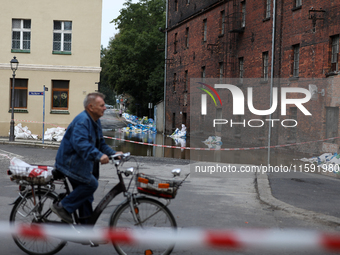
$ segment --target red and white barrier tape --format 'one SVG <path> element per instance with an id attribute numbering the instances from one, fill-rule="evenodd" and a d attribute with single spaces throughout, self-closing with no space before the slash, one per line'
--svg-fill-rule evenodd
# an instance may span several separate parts
<path id="1" fill-rule="evenodd" d="M 12 227 L 7 223 L 0 223 L 0 234 L 5 235 L 18 235 L 36 239 L 38 238 L 45 239 L 49 237 L 59 238 L 68 241 L 86 241 L 90 240 L 94 242 L 108 242 L 113 241 L 117 243 L 124 243 L 132 246 L 142 244 L 143 246 L 152 245 L 156 243 L 166 245 L 175 244 L 176 248 L 199 249 L 203 248 L 208 249 L 248 249 L 273 250 L 314 250 L 340 252 L 340 233 L 332 233 L 303 230 L 277 229 L 262 229 L 258 230 L 252 229 L 220 230 L 182 229 L 177 231 L 170 229 L 149 229 L 145 230 L 139 229 L 121 229 L 97 228 L 93 229 L 84 227 L 76 228 L 72 228 L 69 226 L 37 224 L 25 225 L 17 225 Z"/>
<path id="2" fill-rule="evenodd" d="M 35 123 L 41 124 L 45 123 L 43 124 L 50 125 L 56 127 L 61 127 L 59 126 L 51 123 L 43 122 L 34 121 L 24 120 L 20 120 L 14 119 L 14 121 L 19 122 Z M 64 128 L 63 126 L 62 128 Z"/>
<path id="3" fill-rule="evenodd" d="M 5 157 L 9 159 L 12 159 L 6 154 L 0 154 L 0 156 Z"/>
<path id="4" fill-rule="evenodd" d="M 234 148 L 202 148 L 184 147 L 176 146 L 164 145 L 154 144 L 150 143 L 140 142 L 119 138 L 104 136 L 104 138 L 121 141 L 150 146 L 166 148 L 179 149 L 184 150 L 213 151 L 217 150 L 222 151 L 236 151 L 251 150 L 255 150 L 273 148 L 279 148 L 293 146 L 312 143 L 319 142 L 327 141 L 330 140 L 339 139 L 340 137 L 336 137 L 324 139 L 313 141 L 302 142 L 298 143 L 294 143 L 281 145 L 267 146 L 256 147 Z M 36 123 L 42 123 L 44 122 L 33 121 L 23 120 L 19 120 L 15 119 L 15 121 L 25 122 Z M 44 123 L 50 125 L 57 127 L 61 127 L 47 122 Z M 41 136 L 43 135 L 38 135 Z"/>
<path id="5" fill-rule="evenodd" d="M 278 148 L 292 146 L 304 144 L 319 142 L 330 140 L 339 139 L 340 137 L 329 138 L 320 140 L 304 142 L 287 144 L 282 145 L 268 146 L 255 147 L 239 148 L 203 148 L 183 147 L 166 145 L 162 145 L 135 141 L 112 137 L 104 136 L 104 138 L 110 139 L 127 142 L 144 145 L 152 146 L 156 147 L 169 148 L 178 149 L 195 150 L 212 151 L 216 150 L 223 151 L 232 151 L 253 150 L 263 149 L 274 148 Z"/>

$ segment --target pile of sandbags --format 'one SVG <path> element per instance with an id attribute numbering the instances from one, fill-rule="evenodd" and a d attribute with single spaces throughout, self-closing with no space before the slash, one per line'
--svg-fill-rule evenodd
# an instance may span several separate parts
<path id="1" fill-rule="evenodd" d="M 334 153 L 325 153 L 321 155 L 316 157 L 308 158 L 303 158 L 299 160 L 301 161 L 311 163 L 315 163 L 316 165 L 321 167 L 322 169 L 327 171 L 330 172 L 339 173 L 340 167 L 340 154 Z"/>
<path id="2" fill-rule="evenodd" d="M 15 138 L 28 139 L 38 139 L 38 135 L 34 135 L 28 128 L 27 126 L 24 127 L 23 128 L 21 122 L 14 127 L 14 134 Z M 10 131 L 9 134 L 10 136 Z"/>
<path id="3" fill-rule="evenodd" d="M 66 129 L 61 127 L 56 127 L 58 128 L 48 128 L 45 132 L 44 136 L 44 140 L 55 141 L 60 142 L 62 140 L 65 133 Z"/>

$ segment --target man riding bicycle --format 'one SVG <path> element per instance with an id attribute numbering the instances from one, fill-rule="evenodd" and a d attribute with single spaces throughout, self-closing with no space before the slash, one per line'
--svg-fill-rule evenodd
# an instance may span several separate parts
<path id="1" fill-rule="evenodd" d="M 68 127 L 61 143 L 57 153 L 55 166 L 57 170 L 67 176 L 74 190 L 60 202 L 52 205 L 51 210 L 59 216 L 64 221 L 68 223 L 73 223 L 72 213 L 78 209 L 80 218 L 82 223 L 86 223 L 86 219 L 93 213 L 92 204 L 94 199 L 93 195 L 98 186 L 99 172 L 99 163 L 104 164 L 109 163 L 109 159 L 108 155 L 120 154 L 123 152 L 116 152 L 106 144 L 102 134 L 102 128 L 99 118 L 102 117 L 106 109 L 104 99 L 104 94 L 96 92 L 87 95 L 84 101 L 84 111 L 77 115 Z"/>

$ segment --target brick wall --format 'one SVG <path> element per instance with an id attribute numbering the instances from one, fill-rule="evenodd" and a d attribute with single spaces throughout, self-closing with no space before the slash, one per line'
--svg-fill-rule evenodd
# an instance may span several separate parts
<path id="1" fill-rule="evenodd" d="M 199 1 L 191 0 L 188 6 L 184 0 L 178 0 L 178 11 L 175 11 L 174 1 L 169 1 L 167 86 L 166 105 L 166 130 L 168 134 L 175 127 L 179 127 L 185 121 L 186 125 L 191 127 L 191 136 L 195 133 L 194 127 L 198 130 L 200 123 L 191 123 L 190 95 L 193 100 L 193 93 L 189 90 L 195 88 L 189 80 L 185 89 L 186 72 L 188 81 L 190 78 L 201 78 L 203 66 L 205 70 L 205 78 L 219 78 L 221 64 L 223 64 L 223 78 L 238 78 L 240 74 L 239 65 L 239 59 L 244 58 L 244 79 L 257 78 L 256 84 L 247 82 L 237 84 L 246 97 L 248 86 L 253 87 L 253 98 L 259 100 L 254 102 L 254 106 L 265 109 L 269 109 L 269 99 L 272 50 L 272 38 L 273 12 L 269 17 L 265 17 L 266 1 Z M 274 61 L 274 78 L 284 79 L 274 85 L 280 91 L 281 87 L 302 87 L 309 90 L 310 85 L 316 85 L 319 93 L 315 94 L 312 100 L 303 105 L 311 112 L 313 116 L 306 116 L 297 108 L 296 117 L 299 125 L 295 133 L 281 125 L 277 125 L 272 128 L 272 144 L 285 144 L 291 142 L 300 142 L 324 139 L 330 131 L 326 121 L 326 114 L 330 107 L 339 107 L 340 103 L 337 96 L 340 92 L 337 82 L 337 71 L 331 73 L 331 37 L 340 34 L 340 18 L 339 14 L 340 4 L 333 1 L 312 1 L 304 0 L 301 7 L 295 5 L 293 0 L 287 1 L 278 0 L 275 36 Z M 217 134 L 234 144 L 257 145 L 261 146 L 267 143 L 268 130 L 243 128 L 238 136 L 226 126 Z M 316 143 L 311 146 L 296 146 L 291 148 L 317 154 L 324 147 L 321 143 Z M 288 105 L 287 116 L 280 116 L 280 92 L 277 111 L 273 113 L 272 118 L 283 120 L 289 118 L 290 114 L 294 114 L 294 109 L 289 109 L 295 105 Z M 299 65 L 297 77 L 293 77 L 294 49 L 297 45 L 299 49 Z M 232 105 L 232 101 L 227 93 L 224 99 L 223 118 L 230 118 L 228 110 Z M 264 75 L 263 63 L 264 53 L 268 55 L 268 82 L 262 79 Z M 261 119 L 249 112 L 246 108 L 244 119 Z M 242 7 L 245 3 L 246 12 L 244 29 L 242 25 Z M 320 18 L 315 23 L 309 18 L 314 13 Z M 221 34 L 222 15 L 224 18 L 224 33 Z M 205 19 L 206 21 L 206 41 L 203 40 Z M 321 9 L 326 12 L 310 12 L 312 5 L 316 11 Z M 291 94 L 291 98 L 297 98 L 301 95 Z M 213 112 L 206 118 L 215 118 Z M 199 104 L 199 99 L 195 98 L 195 104 Z M 217 135 L 216 131 L 212 130 L 212 134 Z M 320 94 L 323 88 L 325 95 Z M 186 120 L 182 119 L 185 112 Z M 209 105 L 208 109 L 214 109 Z"/>

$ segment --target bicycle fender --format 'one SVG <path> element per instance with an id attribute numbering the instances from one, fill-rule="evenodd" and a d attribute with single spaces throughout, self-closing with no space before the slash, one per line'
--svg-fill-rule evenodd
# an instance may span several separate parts
<path id="1" fill-rule="evenodd" d="M 130 200 L 126 199 L 124 200 L 116 206 L 115 210 L 113 211 L 111 215 L 114 215 L 119 209 L 121 207 L 127 203 L 129 203 L 129 201 Z M 142 195 L 138 195 L 134 197 L 136 198 L 135 199 L 143 198 L 147 198 L 146 196 Z"/>
<path id="2" fill-rule="evenodd" d="M 9 205 L 13 205 L 20 201 L 22 198 L 19 194 L 16 199 L 15 198 L 14 202 L 7 204 Z"/>

